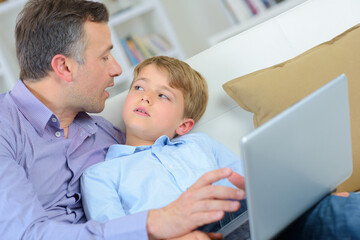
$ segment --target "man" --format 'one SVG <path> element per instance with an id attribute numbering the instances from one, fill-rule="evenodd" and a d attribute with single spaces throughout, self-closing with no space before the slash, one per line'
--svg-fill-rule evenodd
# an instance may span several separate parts
<path id="1" fill-rule="evenodd" d="M 211 184 L 223 178 L 227 178 L 240 188 L 244 188 L 243 178 L 228 169 L 221 169 L 206 174 L 175 201 L 162 209 L 152 210 L 114 220 L 101 224 L 94 221 L 86 222 L 81 202 L 79 179 L 83 171 L 92 164 L 103 161 L 107 148 L 112 144 L 124 142 L 124 134 L 102 118 L 89 116 L 86 112 L 94 113 L 103 111 L 105 101 L 109 95 L 106 89 L 113 86 L 113 78 L 121 74 L 122 70 L 111 54 L 112 47 L 110 30 L 107 25 L 108 13 L 103 5 L 97 2 L 78 0 L 29 0 L 19 15 L 15 30 L 17 55 L 21 70 L 20 77 L 13 90 L 0 96 L 0 192 L 0 231 L 3 239 L 159 239 L 180 237 L 179 239 L 200 239 L 220 238 L 217 234 L 209 235 L 192 231 L 201 225 L 221 219 L 225 211 L 236 211 L 240 207 L 238 201 L 226 201 L 226 199 L 244 199 L 244 190 L 215 186 Z"/>

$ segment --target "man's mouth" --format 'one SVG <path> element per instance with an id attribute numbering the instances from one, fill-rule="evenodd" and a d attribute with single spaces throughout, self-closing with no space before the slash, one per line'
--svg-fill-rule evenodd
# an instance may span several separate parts
<path id="1" fill-rule="evenodd" d="M 114 86 L 114 82 L 110 83 L 112 84 L 109 84 L 107 88 L 106 87 L 104 91 L 108 98 L 110 95 L 108 91 L 110 88 Z"/>

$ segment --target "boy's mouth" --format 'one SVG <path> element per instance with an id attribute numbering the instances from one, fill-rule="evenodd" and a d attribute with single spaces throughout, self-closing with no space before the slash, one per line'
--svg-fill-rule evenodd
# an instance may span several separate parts
<path id="1" fill-rule="evenodd" d="M 137 113 L 140 115 L 145 116 L 149 116 L 150 118 L 150 114 L 143 108 L 137 107 L 139 108 L 137 108 L 133 111 Z"/>

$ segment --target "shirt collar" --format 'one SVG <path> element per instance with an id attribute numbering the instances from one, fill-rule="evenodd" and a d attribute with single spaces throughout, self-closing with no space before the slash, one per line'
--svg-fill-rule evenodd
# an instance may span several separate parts
<path id="1" fill-rule="evenodd" d="M 156 147 L 162 147 L 166 145 L 171 146 L 172 146 L 184 143 L 184 141 L 176 138 L 173 138 L 171 141 L 168 136 L 164 135 L 160 137 L 155 141 L 155 142 L 153 146 Z"/>
<path id="2" fill-rule="evenodd" d="M 79 112 L 75 118 L 73 123 L 77 124 L 80 127 L 87 131 L 89 135 L 90 135 L 94 134 L 97 130 L 98 128 L 97 123 L 98 125 L 97 121 L 88 114 L 85 112 Z"/>
<path id="3" fill-rule="evenodd" d="M 185 141 L 181 139 L 175 138 L 174 137 L 171 141 L 168 136 L 164 135 L 157 139 L 153 145 L 138 146 L 134 146 L 117 144 L 110 146 L 105 160 L 110 160 L 119 157 L 127 156 L 133 154 L 137 152 L 139 152 L 152 149 L 157 149 L 161 148 L 165 146 L 173 146 L 185 143 Z"/>
<path id="4" fill-rule="evenodd" d="M 11 91 L 10 94 L 14 101 L 17 105 L 20 111 L 24 116 L 31 124 L 41 136 L 43 135 L 46 127 L 48 123 L 49 123 L 58 128 L 60 128 L 59 121 L 53 112 L 49 109 L 39 100 L 33 95 L 21 80 L 18 80 L 14 87 Z M 80 112 L 73 121 L 91 134 L 95 133 L 97 128 L 96 123 L 93 118 L 84 112 Z M 51 121 L 52 118 L 56 118 L 56 122 Z"/>
<path id="5" fill-rule="evenodd" d="M 28 120 L 33 126 L 40 135 L 43 135 L 46 125 L 50 119 L 54 114 L 39 100 L 32 94 L 21 80 L 19 80 L 14 87 L 10 93 L 10 94 L 16 103 L 19 109 L 22 113 Z"/>

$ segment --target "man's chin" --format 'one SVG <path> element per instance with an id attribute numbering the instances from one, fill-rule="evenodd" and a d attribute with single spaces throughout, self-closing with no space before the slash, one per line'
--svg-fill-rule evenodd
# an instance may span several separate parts
<path id="1" fill-rule="evenodd" d="M 89 113 L 93 113 L 95 114 L 100 113 L 104 110 L 105 106 L 105 101 L 104 103 L 100 105 L 101 104 L 94 106 L 96 105 L 93 105 L 87 108 L 85 112 Z"/>

